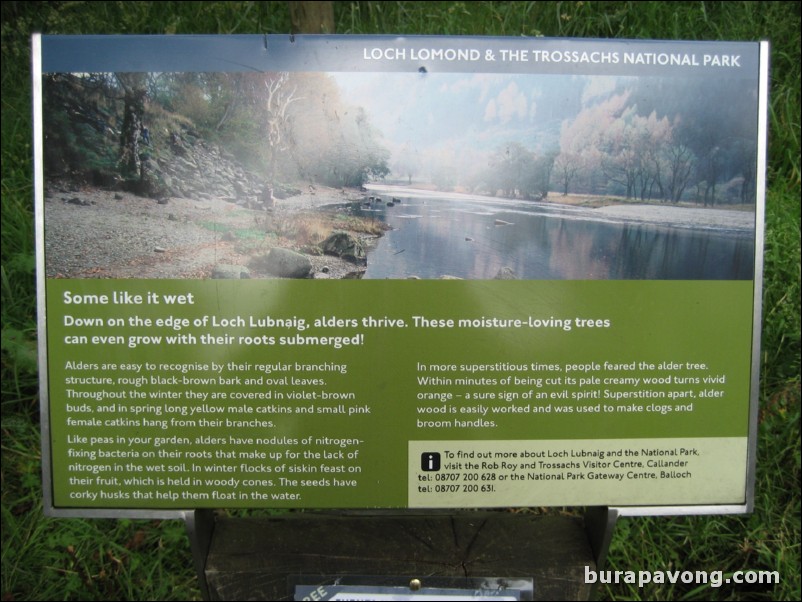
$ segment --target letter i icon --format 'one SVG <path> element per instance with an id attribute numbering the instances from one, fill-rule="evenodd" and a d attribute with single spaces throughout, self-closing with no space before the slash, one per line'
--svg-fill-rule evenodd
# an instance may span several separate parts
<path id="1" fill-rule="evenodd" d="M 440 470 L 440 466 L 441 458 L 440 453 L 434 452 L 425 452 L 421 454 L 421 470 L 426 471 L 436 471 Z"/>

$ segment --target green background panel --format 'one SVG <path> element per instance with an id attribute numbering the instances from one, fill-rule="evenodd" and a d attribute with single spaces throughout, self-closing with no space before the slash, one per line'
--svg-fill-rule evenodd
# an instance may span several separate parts
<path id="1" fill-rule="evenodd" d="M 648 281 L 241 281 L 49 280 L 47 288 L 49 387 L 49 413 L 55 506 L 174 508 L 209 506 L 332 507 L 402 507 L 407 505 L 407 442 L 414 440 L 591 439 L 739 437 L 747 436 L 752 306 L 752 282 Z M 460 366 L 475 364 L 601 364 L 605 363 L 670 362 L 706 364 L 705 370 L 645 371 L 646 376 L 699 377 L 724 375 L 725 383 L 686 385 L 531 386 L 457 385 L 456 378 L 522 376 L 544 378 L 556 373 L 495 371 L 467 374 Z M 244 384 L 244 378 L 259 378 L 257 371 L 222 371 L 225 378 L 240 377 L 240 385 L 152 384 L 150 377 L 182 376 L 159 368 L 162 363 L 221 364 L 334 364 L 347 366 L 347 374 L 286 372 L 261 377 L 323 378 L 326 385 Z M 149 419 L 198 419 L 173 412 L 158 417 L 152 413 L 166 401 L 148 398 L 157 391 L 173 391 L 182 397 L 165 403 L 189 411 L 203 403 L 226 408 L 225 418 L 274 421 L 270 428 L 186 425 L 111 427 L 103 424 L 108 418 L 134 415 L 119 408 L 139 406 Z M 578 412 L 583 407 L 594 409 L 604 399 L 579 401 L 551 398 L 552 393 L 598 390 L 634 392 L 645 388 L 656 391 L 693 391 L 697 398 L 657 402 L 672 406 L 672 412 Z M 608 328 L 413 328 L 414 315 L 432 319 L 609 319 Z M 104 363 L 157 366 L 143 371 L 149 382 L 135 389 L 146 398 L 102 401 L 67 398 L 67 390 L 130 392 L 129 385 L 65 385 L 68 376 L 122 377 L 134 373 L 103 369 Z M 120 469 L 99 476 L 118 479 L 118 485 L 72 483 L 70 450 L 138 452 L 133 464 L 164 467 L 164 471 L 128 471 L 128 459 L 94 460 Z M 359 457 L 327 460 L 329 466 L 344 466 L 345 473 L 288 474 L 289 466 L 320 465 L 321 459 L 303 457 L 303 452 L 336 452 L 335 446 L 313 444 L 320 437 L 357 439 L 361 443 L 347 447 Z M 449 413 L 479 402 L 486 406 L 527 405 L 530 412 L 487 415 L 496 427 L 457 426 L 453 418 L 476 421 L 477 416 Z M 66 304 L 64 291 L 79 295 L 156 295 L 160 304 Z M 242 446 L 194 443 L 199 436 L 225 437 L 297 439 L 297 445 Z M 305 320 L 310 328 L 211 327 L 211 321 L 270 319 Z M 274 481 L 272 488 L 212 487 L 203 483 L 208 476 L 244 478 L 255 475 Z M 437 375 L 453 380 L 450 385 L 419 386 L 418 364 L 455 365 L 457 370 Z M 354 346 L 280 344 L 280 336 L 360 337 Z M 128 445 L 128 437 L 186 436 L 189 445 L 163 444 L 161 450 L 182 452 L 181 457 L 163 458 L 151 443 Z M 156 490 L 232 493 L 235 499 L 155 499 Z M 154 321 L 172 316 L 191 320 L 187 328 L 130 325 L 133 316 Z M 201 480 L 164 485 L 122 484 L 133 475 Z M 128 499 L 70 499 L 77 491 L 97 492 L 104 488 L 129 494 Z M 123 319 L 124 326 L 66 326 L 65 318 Z M 292 394 L 353 393 L 353 401 L 289 399 Z M 256 449 L 282 457 L 242 460 L 214 455 Z M 123 343 L 66 344 L 65 337 L 123 337 Z M 404 321 L 408 327 L 365 327 L 361 321 L 368 316 Z M 356 320 L 359 326 L 315 328 L 316 318 Z M 271 400 L 251 401 L 231 400 L 232 393 L 271 391 Z M 67 437 L 125 437 L 126 443 L 76 443 Z M 274 336 L 275 345 L 241 345 L 237 336 Z M 368 406 L 370 414 L 319 413 L 319 407 L 336 408 L 342 403 L 344 409 Z M 424 391 L 455 395 L 450 403 L 417 399 Z M 169 305 L 162 300 L 165 295 L 193 295 L 193 304 Z M 602 371 L 593 372 L 596 377 L 644 376 L 644 371 Z M 163 337 L 158 344 L 127 345 L 131 336 Z M 235 337 L 231 344 L 202 344 L 202 335 Z M 468 393 L 493 394 L 495 400 L 475 402 L 455 397 Z M 291 414 L 256 414 L 271 403 L 291 409 Z M 68 426 L 67 419 L 101 419 L 101 426 Z M 254 499 L 251 494 L 289 493 L 296 499 Z M 271 468 L 269 473 L 242 473 L 241 463 Z M 419 419 L 446 421 L 448 427 L 418 428 Z M 98 370 L 66 369 L 68 361 L 98 365 Z M 420 414 L 419 407 L 445 407 L 449 414 Z M 234 473 L 208 473 L 207 467 L 231 464 Z M 254 412 L 245 415 L 229 413 L 228 406 L 248 406 Z M 187 389 L 211 396 L 204 401 L 186 399 Z M 196 342 L 167 344 L 167 338 L 178 334 Z M 187 451 L 212 453 L 213 458 L 186 458 Z M 218 379 L 218 374 L 187 372 L 187 377 Z M 155 496 L 133 501 L 134 491 L 151 491 Z M 611 405 L 648 404 L 650 400 L 626 400 Z M 699 398 L 702 390 L 717 390 L 717 398 Z M 519 396 L 510 403 L 499 399 L 502 391 Z M 334 485 L 333 478 L 356 481 L 356 485 Z M 556 405 L 573 407 L 572 413 L 555 412 Z M 98 407 L 115 404 L 114 412 L 100 413 Z M 552 412 L 535 412 L 533 408 L 552 405 Z M 227 399 L 210 400 L 213 393 L 226 393 Z M 297 484 L 280 485 L 279 478 L 294 479 Z M 689 411 L 673 411 L 674 406 L 690 404 Z M 298 413 L 297 406 L 314 409 L 312 413 Z M 302 480 L 329 482 L 303 485 Z M 302 456 L 289 459 L 287 450 Z"/>

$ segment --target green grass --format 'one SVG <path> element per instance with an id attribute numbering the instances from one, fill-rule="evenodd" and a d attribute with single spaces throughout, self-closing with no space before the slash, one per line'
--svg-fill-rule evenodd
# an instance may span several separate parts
<path id="1" fill-rule="evenodd" d="M 608 599 L 790 600 L 800 598 L 800 3 L 796 2 L 335 2 L 338 33 L 522 35 L 688 39 L 770 40 L 772 44 L 770 131 L 762 354 L 761 411 L 755 512 L 747 516 L 631 518 L 620 522 L 609 558 L 610 569 L 778 570 L 783 582 L 773 588 L 724 586 L 718 589 L 663 585 L 640 590 L 623 585 L 602 588 L 601 595 Z M 183 526 L 176 522 L 48 519 L 42 515 L 39 437 L 33 239 L 29 45 L 30 33 L 271 33 L 291 30 L 285 2 L 4 2 L 2 8 L 2 258 L 0 276 L 2 331 L 2 599 L 187 599 L 199 597 Z"/>

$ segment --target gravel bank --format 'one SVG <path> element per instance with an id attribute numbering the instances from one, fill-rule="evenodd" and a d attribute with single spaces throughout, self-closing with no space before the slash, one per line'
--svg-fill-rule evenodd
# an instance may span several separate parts
<path id="1" fill-rule="evenodd" d="M 755 216 L 753 212 L 726 210 L 719 209 L 650 205 L 611 205 L 591 210 L 609 217 L 627 221 L 687 228 L 703 228 L 736 231 L 752 231 L 755 226 Z"/>
<path id="2" fill-rule="evenodd" d="M 281 220 L 283 216 L 347 202 L 354 195 L 331 189 L 324 189 L 279 201 L 271 213 L 249 209 L 214 198 L 201 199 L 171 198 L 159 201 L 129 194 L 95 189 L 71 190 L 64 188 L 47 191 L 45 198 L 45 222 L 46 276 L 52 278 L 174 278 L 209 278 L 215 266 L 222 264 L 247 265 L 253 255 L 267 252 L 270 248 L 257 234 L 264 230 L 268 220 Z M 330 256 L 311 257 L 316 277 L 339 278 L 355 270 L 355 265 Z M 259 278 L 271 276 L 255 271 L 251 276 Z M 253 232 L 253 237 L 233 236 L 232 231 L 244 236 Z"/>

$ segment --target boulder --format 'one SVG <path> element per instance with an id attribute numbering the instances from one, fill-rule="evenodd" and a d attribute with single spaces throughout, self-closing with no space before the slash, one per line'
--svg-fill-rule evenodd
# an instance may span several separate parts
<path id="1" fill-rule="evenodd" d="M 275 276 L 285 278 L 307 278 L 312 270 L 312 264 L 308 257 L 290 249 L 276 247 L 271 249 L 267 255 L 263 256 L 260 262 L 266 271 Z"/>
<path id="2" fill-rule="evenodd" d="M 517 280 L 518 278 L 516 274 L 512 268 L 508 267 L 502 267 L 495 276 L 494 279 L 499 280 Z"/>
<path id="3" fill-rule="evenodd" d="M 221 264 L 214 267 L 211 276 L 212 279 L 250 279 L 250 270 L 244 266 L 225 264 Z"/>
<path id="4" fill-rule="evenodd" d="M 337 256 L 356 264 L 364 265 L 366 262 L 366 253 L 362 242 L 350 233 L 337 231 L 332 234 L 320 244 L 320 248 L 325 254 Z"/>

